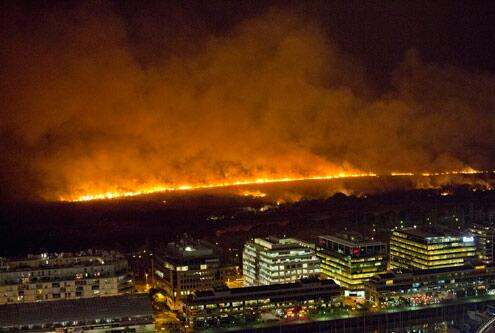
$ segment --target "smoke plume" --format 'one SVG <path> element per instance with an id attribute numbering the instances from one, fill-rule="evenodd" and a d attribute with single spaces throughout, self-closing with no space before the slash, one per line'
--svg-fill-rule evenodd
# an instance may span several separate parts
<path id="1" fill-rule="evenodd" d="M 345 172 L 413 172 L 492 168 L 495 149 L 495 76 L 423 62 L 419 53 L 411 49 L 393 73 L 389 90 L 377 95 L 358 61 L 345 54 L 311 18 L 274 9 L 246 19 L 221 32 L 199 35 L 180 42 L 172 35 L 159 31 L 160 27 L 146 27 L 169 48 L 161 52 L 134 38 L 127 22 L 111 4 L 87 3 L 76 6 L 53 6 L 30 11 L 11 5 L 3 7 L 0 26 L 0 198 L 42 198 L 51 200 L 107 191 L 131 191 L 160 184 L 173 185 L 219 182 L 231 180 L 321 175 Z"/>

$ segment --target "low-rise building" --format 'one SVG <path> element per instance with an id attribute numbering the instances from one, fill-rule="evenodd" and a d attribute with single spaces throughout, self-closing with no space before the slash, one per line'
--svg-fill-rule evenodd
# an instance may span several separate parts
<path id="1" fill-rule="evenodd" d="M 223 266 L 220 259 L 221 255 L 220 250 L 213 245 L 205 241 L 185 237 L 179 241 L 172 243 L 168 243 L 166 247 L 158 249 L 154 252 L 153 259 L 154 281 L 155 285 L 166 292 L 169 306 L 174 307 L 179 307 L 182 299 L 191 293 L 196 290 L 207 290 L 217 285 L 223 285 L 232 270 L 232 266 Z"/>
<path id="2" fill-rule="evenodd" d="M 90 250 L 86 252 L 31 255 L 24 258 L 9 259 L 5 258 L 0 258 L 0 304 L 8 304 L 95 297 L 96 296 L 113 296 L 133 291 L 133 281 L 125 257 L 119 253 L 112 251 L 94 251 Z"/>
<path id="3" fill-rule="evenodd" d="M 237 288 L 230 288 L 224 287 L 206 291 L 195 292 L 187 297 L 184 302 L 184 311 L 192 327 L 203 327 L 214 326 L 226 321 L 232 324 L 243 323 L 251 319 L 263 316 L 275 318 L 280 317 L 302 316 L 311 309 L 332 307 L 333 302 L 340 297 L 340 287 L 331 280 L 320 280 L 314 278 L 304 279 L 293 283 Z"/>
<path id="4" fill-rule="evenodd" d="M 376 274 L 382 273 L 387 270 L 387 248 L 386 243 L 377 241 L 366 240 L 358 235 L 341 234 L 334 236 L 319 236 L 316 247 L 316 252 L 321 261 L 321 273 L 325 276 L 334 280 L 345 289 L 345 295 L 364 297 L 364 282 Z"/>
<path id="5" fill-rule="evenodd" d="M 314 250 L 314 245 L 292 238 L 281 239 L 274 237 L 269 237 L 265 238 L 255 238 L 254 240 L 246 242 L 243 253 L 243 269 L 244 281 L 246 286 L 266 285 L 294 282 L 299 279 L 318 276 L 320 271 L 319 264 L 320 262 Z"/>
<path id="6" fill-rule="evenodd" d="M 96 333 L 119 332 L 154 332 L 153 313 L 150 299 L 148 295 L 129 295 L 125 295 L 68 300 L 63 300 L 55 302 L 43 302 L 0 305 L 0 332 L 34 332 L 38 333 L 53 332 L 87 332 Z"/>
<path id="7" fill-rule="evenodd" d="M 476 236 L 470 234 L 450 233 L 449 234 L 432 231 L 421 230 L 413 228 L 405 228 L 392 231 L 389 248 L 390 248 L 390 264 L 391 268 L 420 269 L 429 269 L 462 266 L 477 261 L 476 251 L 477 249 L 477 240 Z"/>
<path id="8" fill-rule="evenodd" d="M 366 284 L 366 295 L 369 300 L 383 307 L 392 307 L 400 305 L 424 305 L 445 302 L 456 298 L 460 298 L 468 296 L 478 296 L 488 294 L 495 295 L 495 265 L 478 265 L 474 266 L 464 266 L 425 270 L 393 270 L 389 272 L 377 275 L 370 279 Z"/>

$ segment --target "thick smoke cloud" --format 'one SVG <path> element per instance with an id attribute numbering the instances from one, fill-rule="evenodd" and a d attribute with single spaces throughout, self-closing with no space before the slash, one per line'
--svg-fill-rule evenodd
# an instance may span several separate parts
<path id="1" fill-rule="evenodd" d="M 384 173 L 395 171 L 432 171 L 468 168 L 492 168 L 495 145 L 495 78 L 489 75 L 424 63 L 413 49 L 394 73 L 390 90 L 377 97 L 359 64 L 341 51 L 312 19 L 272 9 L 256 17 L 247 19 L 224 32 L 192 38 L 186 49 L 172 37 L 157 32 L 157 38 L 170 38 L 171 52 L 159 53 L 133 40 L 127 23 L 110 4 L 86 4 L 72 8 L 53 8 L 30 12 L 14 6 L 3 8 L 0 30 L 0 166 L 1 198 L 36 198 L 55 199 L 96 192 L 129 191 L 159 184 L 171 185 L 286 176 L 305 176 L 358 171 Z"/>

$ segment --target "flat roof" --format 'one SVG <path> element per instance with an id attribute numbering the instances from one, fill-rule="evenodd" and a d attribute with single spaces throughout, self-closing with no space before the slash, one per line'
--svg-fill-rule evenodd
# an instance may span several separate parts
<path id="1" fill-rule="evenodd" d="M 221 252 L 218 247 L 203 240 L 185 239 L 181 239 L 180 241 L 168 243 L 166 246 L 159 247 L 155 252 L 155 254 L 158 258 L 170 260 L 176 263 L 184 262 L 184 260 L 209 259 L 219 258 Z"/>
<path id="2" fill-rule="evenodd" d="M 402 233 L 423 238 L 438 237 L 442 237 L 446 236 L 446 235 L 439 232 L 430 230 L 428 231 L 419 229 L 411 228 L 407 228 L 403 229 L 395 230 L 398 232 L 402 232 Z"/>
<path id="3" fill-rule="evenodd" d="M 320 286 L 338 286 L 333 280 L 329 279 L 323 280 L 313 278 L 306 278 L 293 283 L 282 284 L 264 285 L 247 287 L 235 288 L 229 288 L 217 291 L 213 290 L 201 291 L 196 291 L 192 298 L 214 297 L 217 296 L 221 297 L 227 295 L 252 295 L 259 292 L 270 292 L 295 289 L 307 287 L 317 284 Z"/>
<path id="4" fill-rule="evenodd" d="M 403 233 L 409 235 L 418 237 L 423 238 L 431 238 L 452 237 L 459 237 L 463 235 L 463 234 L 457 231 L 445 232 L 438 231 L 433 229 L 429 230 L 412 228 L 403 228 L 405 229 L 400 229 L 394 230 L 394 231 Z"/>
<path id="5" fill-rule="evenodd" d="M 495 264 L 482 264 L 478 265 L 468 265 L 449 267 L 438 268 L 419 270 L 411 270 L 407 269 L 393 270 L 388 272 L 375 275 L 374 278 L 378 277 L 382 279 L 389 279 L 397 277 L 416 276 L 428 275 L 432 275 L 446 273 L 452 273 L 463 272 L 472 270 L 476 271 L 483 272 L 485 268 L 491 269 L 495 268 Z"/>
<path id="6" fill-rule="evenodd" d="M 126 295 L 102 297 L 87 298 L 72 300 L 49 301 L 41 302 L 0 305 L 0 327 L 36 325 L 59 323 L 67 321 L 91 321 L 97 319 L 105 319 L 109 318 L 113 319 L 140 316 L 152 316 L 153 313 L 151 304 L 151 300 L 148 295 L 138 294 L 134 295 Z"/>
<path id="7" fill-rule="evenodd" d="M 40 270 L 57 269 L 86 266 L 85 267 L 105 265 L 111 265 L 127 259 L 121 253 L 114 251 L 89 251 L 89 250 L 76 253 L 63 252 L 61 253 L 49 253 L 37 255 L 29 255 L 25 257 L 7 258 L 0 258 L 0 272 L 20 272 L 30 270 Z"/>
<path id="8" fill-rule="evenodd" d="M 310 244 L 298 239 L 292 238 L 278 238 L 273 236 L 269 236 L 264 238 L 256 238 L 253 240 L 248 242 L 268 249 L 279 250 L 288 249 L 305 248 L 309 248 Z"/>
<path id="9" fill-rule="evenodd" d="M 337 236 L 329 235 L 321 235 L 323 236 L 318 236 L 319 238 L 335 242 L 349 247 L 370 246 L 381 246 L 385 245 L 386 247 L 386 242 L 367 240 L 356 240 L 354 241 L 343 238 Z"/>

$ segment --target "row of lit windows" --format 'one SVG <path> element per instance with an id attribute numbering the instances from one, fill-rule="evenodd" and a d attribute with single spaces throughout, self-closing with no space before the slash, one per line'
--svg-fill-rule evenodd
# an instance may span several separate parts
<path id="1" fill-rule="evenodd" d="M 474 240 L 467 242 L 463 242 L 460 238 L 456 238 L 456 239 L 449 242 L 445 242 L 437 244 L 431 244 L 427 245 L 419 243 L 415 241 L 407 239 L 395 237 L 396 236 L 395 231 L 391 237 L 390 243 L 395 241 L 401 243 L 405 243 L 415 247 L 422 248 L 426 250 L 432 250 L 449 248 L 456 247 L 475 246 Z"/>
<path id="2" fill-rule="evenodd" d="M 449 253 L 456 252 L 461 252 L 470 251 L 474 248 L 471 244 L 463 243 L 463 246 L 457 247 L 450 247 L 444 248 L 440 250 L 426 250 L 422 248 L 415 246 L 415 243 L 399 241 L 392 239 L 389 246 L 398 246 L 411 251 L 422 253 L 428 255 L 433 255 Z"/>
<path id="3" fill-rule="evenodd" d="M 358 263 L 363 263 L 367 262 L 380 261 L 386 259 L 386 256 L 378 255 L 380 256 L 371 256 L 358 258 L 347 256 L 336 254 L 329 254 L 325 252 L 321 251 L 317 252 L 318 257 L 319 257 L 323 259 L 331 260 L 340 262 L 344 264 L 353 263 L 351 264 Z"/>
<path id="4" fill-rule="evenodd" d="M 455 247 L 447 247 L 440 250 L 425 250 L 417 247 L 413 244 L 411 244 L 404 242 L 398 242 L 392 239 L 389 246 L 401 247 L 409 251 L 413 251 L 419 253 L 427 255 L 433 255 L 438 254 L 453 253 L 466 251 L 466 248 L 469 252 L 477 248 L 474 245 L 469 243 L 463 243 L 463 246 Z"/>
<path id="5" fill-rule="evenodd" d="M 446 259 L 436 259 L 430 260 L 430 258 L 426 258 L 409 253 L 405 254 L 402 252 L 392 251 L 392 249 L 390 253 L 391 259 L 391 265 L 396 261 L 396 257 L 402 258 L 406 261 L 410 262 L 413 266 L 417 264 L 422 265 L 427 267 L 430 266 L 435 266 L 447 264 L 451 263 L 455 264 L 460 263 L 464 263 L 465 259 L 470 256 L 474 256 L 475 254 L 474 252 L 468 253 L 460 258 L 455 257 Z"/>
<path id="6" fill-rule="evenodd" d="M 455 252 L 447 254 L 439 255 L 426 255 L 412 251 L 408 251 L 404 248 L 395 246 L 390 246 L 390 253 L 402 253 L 408 255 L 412 257 L 419 258 L 426 261 L 432 261 L 445 259 L 458 258 L 464 258 L 471 257 L 475 255 L 475 248 L 468 248 L 468 251 L 459 252 Z"/>
<path id="7" fill-rule="evenodd" d="M 315 304 L 322 303 L 327 304 L 330 299 L 317 296 L 316 298 L 308 299 L 301 301 L 297 302 L 293 300 L 289 300 L 286 302 L 281 303 L 279 302 L 275 303 L 271 303 L 269 298 L 252 299 L 250 300 L 236 301 L 220 303 L 211 303 L 196 305 L 186 305 L 187 310 L 191 311 L 209 309 L 213 309 L 236 308 L 238 309 L 248 305 L 251 308 L 256 305 L 264 306 L 269 305 L 270 307 L 277 308 L 291 307 L 295 306 L 299 304 Z"/>

